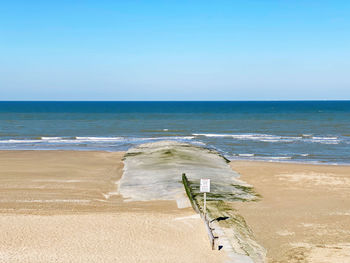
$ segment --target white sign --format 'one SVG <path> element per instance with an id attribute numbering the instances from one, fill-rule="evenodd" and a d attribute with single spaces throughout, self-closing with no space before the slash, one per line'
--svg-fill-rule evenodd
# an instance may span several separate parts
<path id="1" fill-rule="evenodd" d="M 200 182 L 200 192 L 210 192 L 210 179 L 201 179 Z"/>

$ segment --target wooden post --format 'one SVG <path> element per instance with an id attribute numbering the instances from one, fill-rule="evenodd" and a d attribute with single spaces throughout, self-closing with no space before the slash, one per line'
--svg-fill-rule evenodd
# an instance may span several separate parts
<path id="1" fill-rule="evenodd" d="M 191 192 L 191 191 L 188 180 L 185 173 L 183 173 L 182 176 L 182 181 L 184 185 L 185 190 L 188 197 L 193 208 L 196 212 L 200 214 L 200 211 L 197 204 L 196 205 L 196 201 L 195 201 Z"/>

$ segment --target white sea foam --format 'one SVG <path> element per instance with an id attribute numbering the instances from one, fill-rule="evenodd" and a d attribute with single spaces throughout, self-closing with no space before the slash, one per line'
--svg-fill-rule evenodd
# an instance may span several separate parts
<path id="1" fill-rule="evenodd" d="M 245 134 L 224 134 L 196 133 L 191 134 L 197 137 L 203 136 L 204 137 L 230 138 L 238 140 L 248 140 L 264 142 L 275 143 L 279 143 L 302 142 L 318 143 L 325 144 L 338 144 L 342 141 L 338 137 L 334 136 L 313 136 L 310 134 L 304 134 L 301 136 L 284 136 L 265 134 L 255 134 L 251 133 Z"/>
<path id="2" fill-rule="evenodd" d="M 243 158 L 245 159 L 256 160 L 271 161 L 286 160 L 290 160 L 294 158 L 291 156 L 258 156 L 254 154 L 238 154 L 234 156 L 231 157 L 233 158 L 229 158 L 227 159 L 234 160 L 239 160 Z"/>
<path id="3" fill-rule="evenodd" d="M 107 143 L 122 143 L 129 142 L 137 144 L 145 142 L 148 142 L 164 140 L 189 141 L 194 139 L 196 136 L 176 136 L 154 137 L 139 137 L 141 138 L 133 137 L 90 137 L 78 136 L 73 138 L 63 137 L 40 137 L 40 139 L 14 139 L 0 140 L 0 144 L 36 144 L 45 145 L 58 144 L 67 145 L 71 144 L 75 145 L 84 143 L 85 144 L 92 144 L 96 143 L 100 144 Z"/>
<path id="4" fill-rule="evenodd" d="M 195 136 L 165 136 L 163 137 L 141 137 L 139 138 L 135 137 L 131 138 L 127 138 L 127 140 L 134 141 L 148 141 L 157 140 L 155 141 L 164 140 L 191 140 L 195 138 Z"/>
<path id="5" fill-rule="evenodd" d="M 236 139 L 241 140 L 252 140 L 264 142 L 290 142 L 298 140 L 302 139 L 300 138 L 302 137 L 288 136 L 281 136 L 265 134 L 199 134 L 195 133 L 194 136 L 215 137 L 224 137 Z"/>
<path id="6" fill-rule="evenodd" d="M 76 137 L 77 140 L 82 141 L 90 141 L 94 142 L 101 141 L 117 141 L 124 140 L 124 138 L 122 137 Z"/>
<path id="7" fill-rule="evenodd" d="M 339 138 L 337 137 L 320 137 L 314 136 L 309 139 L 313 142 L 324 144 L 339 144 L 340 142 Z"/>
<path id="8" fill-rule="evenodd" d="M 312 137 L 312 134 L 302 134 L 302 137 Z"/>
<path id="9" fill-rule="evenodd" d="M 265 142 L 291 142 L 291 140 L 287 140 L 275 139 L 262 139 L 258 141 Z"/>
<path id="10" fill-rule="evenodd" d="M 155 142 L 164 140 L 168 140 L 184 142 L 189 142 L 195 145 L 211 145 L 210 138 L 232 139 L 240 143 L 239 141 L 248 141 L 274 144 L 279 143 L 315 144 L 321 144 L 336 145 L 341 143 L 344 144 L 350 144 L 350 140 L 344 137 L 332 136 L 333 135 L 326 136 L 307 134 L 296 136 L 287 136 L 258 133 L 243 133 L 231 134 L 209 133 L 194 133 L 191 135 L 181 135 L 150 137 L 143 137 L 113 136 L 108 137 L 86 136 L 69 137 L 53 136 L 43 136 L 39 138 L 27 139 L 8 139 L 0 140 L 0 147 L 3 149 L 31 149 L 32 146 L 35 149 L 46 149 L 70 147 L 75 149 L 79 147 L 84 147 L 84 149 L 94 149 L 95 146 L 99 149 L 115 147 L 124 150 L 132 145 L 151 142 Z M 253 158 L 256 156 L 248 156 L 243 153 L 238 157 Z M 299 154 L 299 156 L 308 156 Z M 228 153 L 229 155 L 233 153 Z"/>
<path id="11" fill-rule="evenodd" d="M 117 142 L 125 140 L 123 137 L 76 137 L 72 139 L 73 138 L 55 137 L 39 137 L 42 139 L 16 139 L 0 140 L 0 144 L 3 143 L 10 143 L 19 144 L 23 143 L 25 144 L 32 143 L 49 144 L 53 143 L 58 144 L 73 144 L 84 143 L 105 142 Z"/>
<path id="12" fill-rule="evenodd" d="M 337 137 L 317 137 L 316 136 L 312 137 L 313 139 L 326 140 L 336 140 L 339 138 Z"/>
<path id="13" fill-rule="evenodd" d="M 238 156 L 245 157 L 252 157 L 256 155 L 252 154 L 238 154 Z"/>
<path id="14" fill-rule="evenodd" d="M 43 141 L 39 140 L 33 140 L 21 139 L 23 140 L 15 139 L 10 139 L 8 140 L 0 140 L 0 143 L 4 143 L 8 144 L 13 143 L 39 143 Z"/>
<path id="15" fill-rule="evenodd" d="M 227 134 L 200 134 L 194 133 L 191 135 L 198 136 L 213 137 L 230 137 L 233 135 Z"/>

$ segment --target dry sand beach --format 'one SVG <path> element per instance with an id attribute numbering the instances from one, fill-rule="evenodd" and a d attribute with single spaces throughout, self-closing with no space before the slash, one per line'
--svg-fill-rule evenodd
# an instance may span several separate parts
<path id="1" fill-rule="evenodd" d="M 233 169 L 241 174 L 241 179 L 253 185 L 255 189 L 262 197 L 261 201 L 245 203 L 235 203 L 234 206 L 245 219 L 254 232 L 258 242 L 267 249 L 268 262 L 278 263 L 282 262 L 343 263 L 350 262 L 350 166 L 313 165 L 301 164 L 242 161 L 235 161 L 230 163 Z"/>
<path id="2" fill-rule="evenodd" d="M 118 184 L 123 172 L 123 152 L 55 151 L 0 151 L 0 262 L 226 262 L 227 258 L 224 252 L 211 250 L 204 225 L 191 208 L 178 209 L 175 201 L 125 201 L 118 193 Z M 233 206 L 245 219 L 253 231 L 258 242 L 266 248 L 269 263 L 296 262 L 323 263 L 328 262 L 350 262 L 350 198 L 350 166 L 337 166 L 235 161 L 230 164 L 233 169 L 241 174 L 241 179 L 253 185 L 257 193 L 261 195 L 261 200 L 256 202 L 233 202 Z"/>
<path id="3" fill-rule="evenodd" d="M 0 158 L 0 262 L 46 262 L 213 262 L 224 262 L 225 254 L 211 250 L 204 225 L 191 208 L 178 209 L 174 201 L 130 202 L 124 202 L 120 195 L 105 196 L 106 194 L 117 190 L 117 183 L 122 174 L 122 161 L 123 153 L 58 151 L 0 151 Z"/>

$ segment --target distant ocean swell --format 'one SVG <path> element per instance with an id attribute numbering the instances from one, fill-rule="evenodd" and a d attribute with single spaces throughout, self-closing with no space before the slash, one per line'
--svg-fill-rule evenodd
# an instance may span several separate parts
<path id="1" fill-rule="evenodd" d="M 261 160 L 268 161 L 350 164 L 350 101 L 321 101 L 287 102 L 283 101 L 259 102 L 240 102 L 229 101 L 225 102 L 0 102 L 0 150 L 89 150 L 124 151 L 139 144 L 164 140 L 172 140 L 190 143 L 217 150 L 228 159 Z"/>

